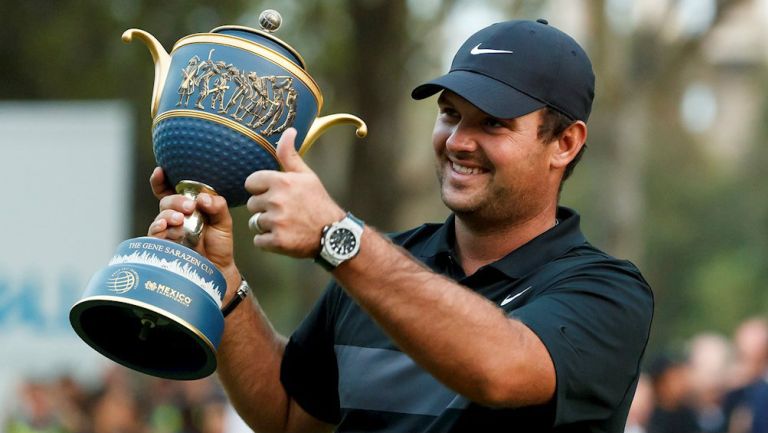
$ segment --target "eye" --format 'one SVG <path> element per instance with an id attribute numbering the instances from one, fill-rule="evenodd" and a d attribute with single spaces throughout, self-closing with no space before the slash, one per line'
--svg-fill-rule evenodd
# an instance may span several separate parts
<path id="1" fill-rule="evenodd" d="M 456 110 L 451 107 L 447 106 L 441 106 L 439 109 L 440 116 L 443 117 L 454 119 L 456 119 L 461 118 L 459 114 Z"/>
<path id="2" fill-rule="evenodd" d="M 499 119 L 492 117 L 487 117 L 484 122 L 485 126 L 489 127 L 490 128 L 504 128 L 508 127 L 507 123 Z"/>

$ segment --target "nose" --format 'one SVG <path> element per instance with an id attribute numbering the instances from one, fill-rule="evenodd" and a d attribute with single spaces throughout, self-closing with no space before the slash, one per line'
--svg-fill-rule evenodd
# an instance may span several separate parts
<path id="1" fill-rule="evenodd" d="M 447 150 L 453 153 L 468 152 L 472 152 L 477 149 L 477 144 L 474 132 L 472 128 L 462 122 L 460 122 L 454 125 L 446 141 L 446 146 Z"/>

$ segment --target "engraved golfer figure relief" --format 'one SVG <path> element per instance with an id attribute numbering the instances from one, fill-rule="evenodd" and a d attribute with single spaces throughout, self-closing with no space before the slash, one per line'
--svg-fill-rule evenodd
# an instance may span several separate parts
<path id="1" fill-rule="evenodd" d="M 192 107 L 203 110 L 210 99 L 210 108 L 237 121 L 255 130 L 264 127 L 259 131 L 266 136 L 280 133 L 293 125 L 296 115 L 298 92 L 293 88 L 293 77 L 272 75 L 260 76 L 255 72 L 242 71 L 233 65 L 212 59 L 215 49 L 211 49 L 207 58 L 204 62 L 197 56 L 193 56 L 181 70 L 182 79 L 178 89 L 179 99 L 177 107 L 189 108 L 192 97 L 196 95 Z M 228 92 L 229 100 L 225 99 Z"/>

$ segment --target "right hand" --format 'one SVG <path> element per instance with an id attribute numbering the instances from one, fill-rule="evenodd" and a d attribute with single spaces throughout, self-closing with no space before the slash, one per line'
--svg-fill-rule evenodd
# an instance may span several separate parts
<path id="1" fill-rule="evenodd" d="M 148 235 L 157 238 L 180 242 L 184 234 L 183 225 L 184 217 L 190 215 L 196 209 L 206 217 L 205 227 L 195 250 L 209 259 L 224 273 L 227 278 L 233 273 L 239 277 L 239 273 L 234 265 L 233 246 L 232 219 L 225 199 L 220 196 L 201 193 L 193 200 L 176 193 L 167 182 L 163 170 L 157 166 L 150 177 L 150 182 L 154 195 L 160 200 L 159 207 L 160 211 L 153 223 L 149 226 Z"/>

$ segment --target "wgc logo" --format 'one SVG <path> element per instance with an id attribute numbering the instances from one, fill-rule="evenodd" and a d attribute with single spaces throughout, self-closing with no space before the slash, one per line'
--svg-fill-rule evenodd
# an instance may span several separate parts
<path id="1" fill-rule="evenodd" d="M 139 282 L 138 274 L 134 270 L 127 268 L 122 268 L 111 275 L 107 280 L 107 289 L 117 294 L 122 294 L 127 292 L 137 286 Z"/>

